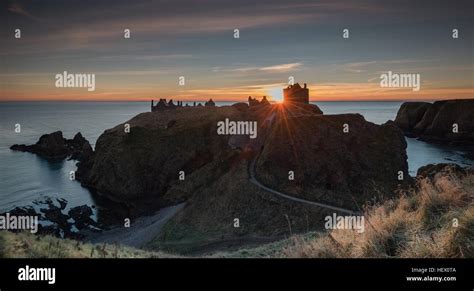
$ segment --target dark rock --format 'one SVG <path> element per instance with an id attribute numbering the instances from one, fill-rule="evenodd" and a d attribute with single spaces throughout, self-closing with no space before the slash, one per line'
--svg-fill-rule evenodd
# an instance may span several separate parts
<path id="1" fill-rule="evenodd" d="M 11 146 L 10 149 L 16 151 L 20 151 L 24 152 L 28 151 L 29 147 L 30 147 L 32 146 L 28 146 L 24 144 L 15 144 Z"/>
<path id="2" fill-rule="evenodd" d="M 50 160 L 61 160 L 68 157 L 79 161 L 87 159 L 92 155 L 93 151 L 88 141 L 79 133 L 75 135 L 73 139 L 69 140 L 65 139 L 61 131 L 51 133 L 41 136 L 37 143 L 33 145 L 16 144 L 10 147 L 11 150 L 27 152 L 33 153 Z"/>
<path id="3" fill-rule="evenodd" d="M 60 205 L 60 210 L 64 210 L 66 208 L 67 204 L 67 200 L 60 198 L 55 199 L 57 200 Z"/>
<path id="4" fill-rule="evenodd" d="M 88 160 L 93 153 L 93 150 L 90 144 L 86 141 L 85 143 L 75 145 L 70 147 L 70 159 L 81 161 Z"/>
<path id="5" fill-rule="evenodd" d="M 408 136 L 416 137 L 429 142 L 436 142 L 460 145 L 470 145 L 474 144 L 474 99 L 462 99 L 458 100 L 453 100 L 437 101 L 431 104 L 407 102 L 402 105 L 397 115 L 395 122 Z M 456 123 L 458 132 L 453 130 Z"/>
<path id="6" fill-rule="evenodd" d="M 411 133 L 414 128 L 423 117 L 426 111 L 432 104 L 425 102 L 404 102 L 401 106 L 398 112 L 395 120 L 395 124 L 401 128 L 407 135 Z"/>
<path id="7" fill-rule="evenodd" d="M 51 222 L 56 223 L 60 229 L 64 230 L 69 230 L 70 226 L 68 222 L 69 217 L 66 215 L 62 213 L 61 209 L 53 205 L 48 208 L 43 208 L 39 210 L 44 213 L 45 218 Z"/>
<path id="8" fill-rule="evenodd" d="M 75 226 L 80 230 L 96 224 L 91 218 L 91 217 L 93 213 L 92 209 L 89 206 L 85 205 L 81 205 L 83 206 L 78 206 L 70 209 L 68 213 L 70 217 L 74 219 L 75 223 Z"/>
<path id="9" fill-rule="evenodd" d="M 38 215 L 36 211 L 33 207 L 27 206 L 25 207 L 16 207 L 13 209 L 9 211 L 10 215 L 19 216 L 36 216 Z M 3 213 L 2 215 L 4 215 Z"/>
<path id="10" fill-rule="evenodd" d="M 88 141 L 84 138 L 80 132 L 78 132 L 73 138 L 73 139 L 69 141 L 69 144 L 78 148 L 81 148 L 83 144 L 88 143 Z"/>
<path id="11" fill-rule="evenodd" d="M 57 131 L 50 134 L 46 134 L 40 137 L 39 141 L 36 144 L 28 146 L 24 145 L 13 145 L 10 149 L 19 151 L 30 152 L 36 154 L 47 159 L 56 160 L 65 159 L 68 155 L 68 148 L 65 139 L 64 139 L 61 131 Z"/>
<path id="12" fill-rule="evenodd" d="M 46 235 L 52 235 L 57 237 L 73 239 L 81 239 L 85 236 L 76 232 L 72 231 L 72 226 L 76 226 L 77 230 L 87 229 L 87 228 L 93 231 L 97 231 L 103 227 L 91 218 L 93 211 L 89 206 L 85 205 L 72 208 L 69 211 L 67 215 L 62 212 L 66 207 L 68 202 L 64 199 L 58 198 L 56 200 L 59 204 L 59 208 L 51 198 L 47 198 L 46 200 L 34 201 L 34 205 L 42 205 L 39 213 L 31 206 L 21 207 L 17 207 L 9 211 L 9 215 L 22 216 L 37 216 L 39 221 L 37 234 Z M 72 218 L 75 222 L 71 223 L 68 220 Z M 6 215 L 4 213 L 0 215 Z"/>

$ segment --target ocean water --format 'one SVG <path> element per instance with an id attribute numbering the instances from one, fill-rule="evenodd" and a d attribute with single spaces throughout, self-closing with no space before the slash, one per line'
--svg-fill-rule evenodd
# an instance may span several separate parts
<path id="1" fill-rule="evenodd" d="M 9 147 L 14 144 L 34 144 L 42 134 L 60 130 L 66 138 L 72 138 L 78 131 L 94 145 L 97 139 L 105 130 L 125 121 L 139 113 L 149 111 L 150 102 L 0 102 L 0 212 L 7 211 L 17 206 L 31 205 L 33 201 L 49 198 L 64 198 L 69 202 L 67 207 L 72 207 L 85 204 L 90 205 L 96 204 L 90 192 L 77 182 L 69 180 L 69 172 L 75 169 L 75 161 L 50 162 L 40 158 L 34 154 L 10 151 Z M 419 141 L 415 139 L 407 139 L 408 145 L 408 160 L 410 172 L 413 176 L 419 167 L 431 163 L 452 162 L 464 165 L 474 165 L 473 161 L 465 159 L 460 151 Z M 327 114 L 352 113 L 361 113 L 368 121 L 380 124 L 395 118 L 400 102 L 317 102 L 318 106 Z M 21 124 L 21 133 L 15 133 L 15 124 Z M 221 106 L 231 104 L 226 102 L 216 104 Z"/>

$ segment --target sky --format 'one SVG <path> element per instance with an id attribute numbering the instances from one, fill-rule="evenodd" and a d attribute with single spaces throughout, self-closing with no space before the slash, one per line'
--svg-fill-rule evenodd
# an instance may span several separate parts
<path id="1" fill-rule="evenodd" d="M 249 96 L 266 96 L 275 101 L 282 100 L 281 92 L 292 76 L 296 82 L 308 84 L 311 101 L 371 100 L 432 100 L 462 98 L 474 98 L 473 38 L 474 20 L 474 1 L 402 0 L 375 1 L 371 0 L 349 1 L 336 0 L 306 1 L 229 1 L 225 0 L 173 1 L 86 1 L 7 1 L 0 3 L 0 101 L 63 100 L 124 100 L 137 101 L 164 98 L 188 101 L 213 99 L 217 101 L 244 101 Z M 414 91 L 410 88 L 381 88 L 380 83 L 381 74 L 388 72 L 419 74 L 421 82 L 420 91 Z M 83 88 L 56 88 L 55 76 L 64 72 L 95 74 L 95 92 Z M 459 29 L 458 39 L 452 38 L 452 29 Z M 21 29 L 21 38 L 15 38 L 15 29 Z M 124 38 L 124 29 L 130 29 L 130 38 Z M 343 29 L 349 29 L 349 38 L 343 38 Z M 185 84 L 180 87 L 179 76 L 184 76 Z M 239 38 L 234 37 L 234 29 L 239 29 Z"/>

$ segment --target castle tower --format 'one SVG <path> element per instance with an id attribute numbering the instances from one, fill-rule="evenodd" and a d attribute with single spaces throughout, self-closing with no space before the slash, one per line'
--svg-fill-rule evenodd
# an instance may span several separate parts
<path id="1" fill-rule="evenodd" d="M 284 101 L 284 103 L 302 103 L 309 104 L 309 90 L 306 83 L 304 83 L 304 87 L 303 88 L 298 84 L 300 83 L 297 83 L 293 85 L 289 85 L 287 88 L 283 89 Z"/>

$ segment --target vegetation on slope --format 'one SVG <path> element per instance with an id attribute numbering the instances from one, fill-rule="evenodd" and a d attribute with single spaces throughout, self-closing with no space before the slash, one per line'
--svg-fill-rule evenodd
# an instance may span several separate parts
<path id="1" fill-rule="evenodd" d="M 28 232 L 16 233 L 5 231 L 0 231 L 0 258 L 155 258 L 170 257 L 170 255 L 159 252 L 154 252 L 144 251 L 139 249 L 131 248 L 116 244 L 90 244 L 68 239 L 61 239 L 51 236 L 34 235 Z"/>
<path id="2" fill-rule="evenodd" d="M 334 230 L 325 234 L 315 233 L 293 236 L 287 240 L 251 249 L 244 249 L 231 253 L 216 253 L 214 257 L 285 257 L 310 258 L 314 257 L 333 258 L 399 257 L 406 258 L 419 258 L 474 257 L 474 175 L 472 170 L 459 172 L 459 168 L 446 166 L 439 172 L 430 177 L 425 177 L 419 180 L 416 188 L 398 198 L 365 209 L 365 233 L 359 233 L 354 230 Z"/>

